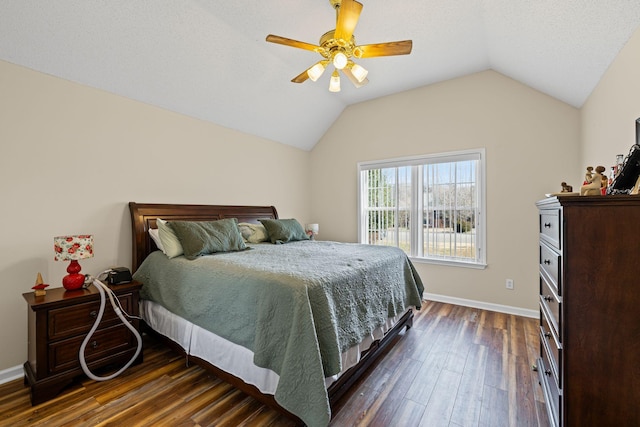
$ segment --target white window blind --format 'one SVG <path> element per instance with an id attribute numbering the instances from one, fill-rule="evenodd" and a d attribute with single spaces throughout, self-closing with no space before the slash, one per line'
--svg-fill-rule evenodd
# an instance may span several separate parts
<path id="1" fill-rule="evenodd" d="M 358 167 L 359 173 L 359 237 L 361 243 L 397 246 L 414 259 L 443 263 L 450 263 L 484 267 L 486 258 L 485 252 L 484 187 L 484 149 L 360 163 Z"/>

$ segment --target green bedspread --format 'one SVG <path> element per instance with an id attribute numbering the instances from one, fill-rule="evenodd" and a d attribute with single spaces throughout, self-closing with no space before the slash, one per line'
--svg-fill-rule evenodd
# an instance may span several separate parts
<path id="1" fill-rule="evenodd" d="M 159 251 L 152 253 L 135 273 L 134 278 L 144 284 L 141 297 L 159 303 L 174 313 L 216 334 L 253 351 L 255 365 L 273 370 L 280 376 L 275 398 L 280 405 L 299 417 L 309 426 L 326 426 L 330 420 L 330 410 L 324 379 L 341 371 L 341 352 L 359 342 L 389 317 L 401 314 L 411 305 L 420 308 L 423 285 L 412 264 L 399 248 L 317 241 L 301 241 L 282 245 L 264 244 L 253 245 L 250 250 L 206 256 L 190 261 L 182 257 L 169 259 Z"/>

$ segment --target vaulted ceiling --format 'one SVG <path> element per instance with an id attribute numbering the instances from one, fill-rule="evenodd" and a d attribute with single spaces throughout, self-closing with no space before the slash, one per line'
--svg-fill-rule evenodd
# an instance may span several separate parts
<path id="1" fill-rule="evenodd" d="M 358 59 L 358 63 L 369 70 L 369 84 L 356 90 L 345 78 L 340 93 L 328 92 L 329 72 L 316 82 L 293 83 L 289 81 L 321 58 L 317 53 L 265 42 L 266 35 L 271 33 L 317 45 L 322 34 L 335 27 L 335 13 L 328 0 L 221 1 L 217 0 L 4 0 L 0 2 L 0 56 L 2 60 L 241 131 L 307 150 L 311 149 L 348 105 L 489 69 L 494 70 L 574 106 L 581 107 L 609 65 L 640 24 L 640 0 L 360 0 L 364 7 L 354 34 L 359 45 L 408 39 L 414 40 L 411 55 Z"/>

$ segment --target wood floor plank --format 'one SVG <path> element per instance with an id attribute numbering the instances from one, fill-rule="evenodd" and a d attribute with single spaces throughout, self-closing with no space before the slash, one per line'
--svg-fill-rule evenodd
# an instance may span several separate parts
<path id="1" fill-rule="evenodd" d="M 465 365 L 456 397 L 451 419 L 452 423 L 464 426 L 474 426 L 478 425 L 481 409 L 485 374 L 486 370 L 488 348 L 486 346 L 480 345 L 476 345 L 469 353 Z"/>
<path id="2" fill-rule="evenodd" d="M 450 397 L 457 396 L 458 390 L 461 380 L 462 374 L 444 369 L 443 369 L 438 377 L 435 388 L 424 411 L 420 425 L 421 427 L 434 426 L 448 426 L 452 415 L 455 402 L 455 398 Z"/>
<path id="3" fill-rule="evenodd" d="M 483 390 L 482 405 L 479 423 L 478 422 L 479 427 L 517 427 L 517 424 L 511 424 L 509 417 L 509 410 L 508 393 L 505 391 L 486 384 Z"/>
<path id="4" fill-rule="evenodd" d="M 460 427 L 479 426 L 548 427 L 543 396 L 535 373 L 531 369 L 539 353 L 538 320 L 437 302 L 425 302 L 422 310 L 416 313 L 413 327 L 403 333 L 382 360 L 375 363 L 337 406 L 330 427 L 363 426 L 418 425 Z M 197 366 L 187 366 L 184 359 L 152 337 L 145 336 L 144 362 L 127 370 L 124 374 L 110 381 L 100 382 L 80 378 L 53 400 L 34 406 L 30 405 L 28 389 L 20 379 L 0 386 L 0 426 L 120 426 L 166 425 L 171 427 L 242 426 L 294 427 L 296 423 L 241 392 Z"/>
<path id="5" fill-rule="evenodd" d="M 417 426 L 419 425 L 424 413 L 425 407 L 412 401 L 408 399 L 404 399 L 396 410 L 393 416 L 394 420 L 394 424 L 398 426 Z"/>
<path id="6" fill-rule="evenodd" d="M 400 367 L 393 375 L 387 387 L 383 390 L 371 406 L 369 411 L 359 424 L 363 426 L 376 425 L 384 426 L 393 424 L 393 415 L 397 407 L 404 399 L 405 394 L 417 372 L 418 367 L 411 359 L 405 358 Z"/>

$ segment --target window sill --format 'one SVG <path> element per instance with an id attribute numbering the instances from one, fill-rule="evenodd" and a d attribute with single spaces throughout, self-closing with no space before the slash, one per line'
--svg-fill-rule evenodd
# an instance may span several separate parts
<path id="1" fill-rule="evenodd" d="M 415 264 L 431 264 L 448 266 L 457 267 L 469 268 L 474 269 L 486 269 L 487 265 L 486 263 L 478 263 L 461 261 L 440 259 L 410 257 L 410 260 Z"/>

